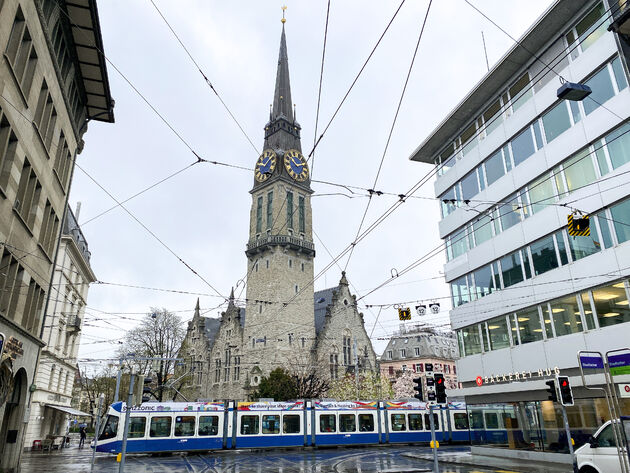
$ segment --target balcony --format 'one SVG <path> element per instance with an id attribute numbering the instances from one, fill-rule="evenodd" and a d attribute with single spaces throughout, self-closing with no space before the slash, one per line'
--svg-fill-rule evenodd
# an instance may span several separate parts
<path id="1" fill-rule="evenodd" d="M 289 248 L 306 254 L 314 258 L 315 254 L 314 244 L 301 238 L 290 235 L 265 235 L 248 242 L 246 252 L 247 256 L 252 256 L 273 246 L 280 246 Z"/>
<path id="2" fill-rule="evenodd" d="M 82 321 L 80 317 L 75 315 L 70 315 L 67 320 L 66 323 L 66 330 L 70 332 L 79 332 L 81 329 L 81 325 Z"/>

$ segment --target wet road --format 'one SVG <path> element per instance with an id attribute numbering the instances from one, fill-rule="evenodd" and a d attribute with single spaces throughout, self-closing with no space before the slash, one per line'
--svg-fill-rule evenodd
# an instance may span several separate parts
<path id="1" fill-rule="evenodd" d="M 432 471 L 432 462 L 403 456 L 407 454 L 429 453 L 430 449 L 423 447 L 370 447 L 368 448 L 356 448 L 309 450 L 261 451 L 223 451 L 210 454 L 159 456 L 131 455 L 127 457 L 125 472 L 142 473 L 171 472 L 176 473 L 325 473 L 367 473 L 378 472 L 383 473 L 422 472 Z M 20 472 L 53 473 L 77 473 L 90 471 L 91 451 L 87 448 L 80 450 L 76 446 L 62 451 L 25 453 L 22 458 Z M 511 473 L 515 470 L 448 464 L 441 464 L 440 469 L 441 473 Z M 118 471 L 118 465 L 114 456 L 97 454 L 94 471 L 100 473 L 113 473 Z"/>

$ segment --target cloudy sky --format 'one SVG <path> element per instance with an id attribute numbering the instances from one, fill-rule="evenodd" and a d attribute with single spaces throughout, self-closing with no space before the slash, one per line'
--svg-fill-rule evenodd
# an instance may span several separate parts
<path id="1" fill-rule="evenodd" d="M 224 296 L 245 277 L 252 171 L 203 163 L 189 166 L 197 160 L 185 142 L 202 158 L 252 169 L 263 144 L 263 132 L 273 95 L 281 27 L 281 5 L 288 4 L 286 29 L 292 92 L 302 130 L 302 148 L 306 155 L 313 145 L 327 1 L 249 0 L 239 2 L 207 0 L 153 0 L 195 59 L 255 146 L 257 152 L 226 111 L 149 0 L 100 0 L 98 6 L 112 94 L 116 101 L 116 124 L 91 123 L 78 162 L 82 169 L 75 169 L 70 205 L 82 204 L 79 220 L 92 252 L 92 266 L 98 279 L 108 284 L 91 285 L 79 358 L 111 358 L 118 346 L 118 341 L 152 305 L 177 312 L 185 321 L 191 318 L 197 297 L 206 316 L 218 316 L 222 299 L 173 254 L 187 263 Z M 407 0 L 316 150 L 312 179 L 402 194 L 433 168 L 407 159 L 411 153 L 487 71 L 481 33 L 485 36 L 490 67 L 511 47 L 513 42 L 461 0 L 434 0 L 378 183 L 373 185 L 429 1 Z M 439 210 L 431 180 L 403 205 L 357 246 L 346 270 L 353 290 L 360 297 L 389 278 L 393 268 L 400 270 L 441 244 L 437 229 Z M 402 0 L 347 0 L 331 3 L 322 90 L 319 129 L 321 133 Z M 378 305 L 420 300 L 442 302 L 442 313 L 421 320 L 441 325 L 448 323 L 449 291 L 441 276 L 444 259 L 443 252 L 402 277 L 358 302 L 379 355 L 387 337 L 400 327 L 394 307 L 366 308 L 366 304 Z M 368 199 L 366 192 L 313 183 L 313 222 L 316 235 L 316 274 L 353 241 Z M 549 6 L 552 0 L 471 0 L 513 36 L 519 37 Z M 92 179 L 121 201 L 183 168 L 180 173 L 125 204 L 126 208 L 163 242 L 164 246 L 120 207 L 91 220 L 116 204 Z M 369 225 L 399 198 L 385 195 L 373 198 L 365 224 Z M 337 285 L 345 258 L 314 282 L 316 290 Z M 182 139 L 178 138 L 139 94 L 158 111 Z M 121 285 L 141 286 L 164 291 L 126 287 Z"/>

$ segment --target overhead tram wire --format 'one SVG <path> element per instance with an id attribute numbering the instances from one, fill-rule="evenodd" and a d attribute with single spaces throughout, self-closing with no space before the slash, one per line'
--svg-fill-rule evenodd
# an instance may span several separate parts
<path id="1" fill-rule="evenodd" d="M 224 296 L 213 286 L 199 273 L 178 255 L 151 230 L 130 211 L 86 171 L 77 163 L 74 165 L 79 168 L 86 176 L 100 188 L 130 216 L 170 253 L 174 256 L 187 268 L 217 294 L 226 300 L 228 299 Z"/>
<path id="2" fill-rule="evenodd" d="M 327 38 L 329 18 L 330 8 L 330 0 L 328 0 L 327 4 L 327 8 L 322 53 L 321 67 L 320 74 L 317 105 L 314 132 L 313 147 L 315 148 L 317 141 L 317 133 L 319 121 L 320 106 L 321 102 L 321 97 L 323 78 Z M 311 178 L 313 175 L 314 164 L 315 158 L 315 154 L 313 153 L 311 162 L 310 167 L 310 172 Z"/>
<path id="3" fill-rule="evenodd" d="M 216 96 L 239 129 L 257 154 L 257 155 L 261 153 L 256 147 L 239 122 L 230 109 L 221 97 L 214 86 L 190 52 L 156 4 L 153 0 L 149 0 L 162 19 L 168 27 L 174 36 L 194 65 L 212 91 Z"/>
<path id="4" fill-rule="evenodd" d="M 402 0 L 400 4 L 381 35 L 350 86 L 327 124 L 324 130 L 316 141 L 312 149 L 308 155 L 307 160 L 311 159 L 318 145 L 337 115 L 339 111 L 344 103 L 367 65 L 390 27 L 406 0 Z"/>
<path id="5" fill-rule="evenodd" d="M 433 0 L 429 0 L 429 3 L 422 24 L 409 67 L 407 73 L 404 84 L 389 132 L 383 152 L 372 187 L 374 189 L 376 188 L 393 133 L 399 114 L 415 61 L 419 47 L 425 28 L 432 4 Z M 355 236 L 355 241 L 361 231 L 373 197 L 373 193 L 370 193 L 365 209 Z M 355 246 L 352 246 L 344 267 L 344 271 L 347 269 L 353 254 Z"/>

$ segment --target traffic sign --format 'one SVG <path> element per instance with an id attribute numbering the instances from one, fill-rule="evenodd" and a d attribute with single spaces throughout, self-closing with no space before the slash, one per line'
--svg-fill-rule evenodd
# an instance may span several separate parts
<path id="1" fill-rule="evenodd" d="M 630 374 L 630 353 L 620 353 L 622 354 L 612 355 L 608 357 L 608 361 L 609 369 L 611 376 L 614 376 Z"/>
<path id="2" fill-rule="evenodd" d="M 620 397 L 626 397 L 630 398 L 630 384 L 625 384 L 623 383 L 618 385 L 619 387 Z"/>

